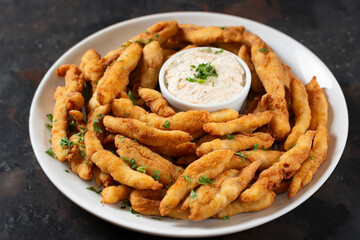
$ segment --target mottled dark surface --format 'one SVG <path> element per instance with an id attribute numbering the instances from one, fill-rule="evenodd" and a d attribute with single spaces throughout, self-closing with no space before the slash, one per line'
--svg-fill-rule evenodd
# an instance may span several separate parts
<path id="1" fill-rule="evenodd" d="M 348 105 L 350 117 L 350 132 L 346 149 L 340 162 L 326 183 L 308 200 L 293 211 L 271 222 L 250 230 L 216 238 L 224 239 L 359 239 L 360 232 L 359 175 L 360 170 L 359 125 L 360 119 L 359 104 L 360 80 L 357 70 L 360 59 L 359 34 L 360 24 L 360 2 L 355 0 L 339 1 L 277 1 L 273 0 L 217 1 L 158 1 L 78 1 L 20 1 L 0 0 L 0 79 L 1 138 L 0 151 L 0 239 L 107 239 L 111 238 L 124 239 L 157 239 L 161 238 L 129 231 L 105 222 L 78 207 L 57 190 L 45 175 L 36 160 L 30 144 L 28 133 L 28 115 L 32 97 L 45 72 L 66 50 L 87 36 L 107 26 L 124 20 L 154 13 L 187 10 L 220 12 L 248 18 L 264 23 L 286 33 L 301 42 L 323 60 L 337 78 L 344 92 Z"/>

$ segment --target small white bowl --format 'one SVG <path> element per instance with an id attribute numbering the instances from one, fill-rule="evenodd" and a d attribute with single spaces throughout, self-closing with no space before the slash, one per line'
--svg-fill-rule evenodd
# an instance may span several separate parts
<path id="1" fill-rule="evenodd" d="M 240 58 L 234 54 L 228 51 L 223 50 L 233 55 L 243 68 L 245 72 L 245 83 L 244 87 L 239 94 L 236 95 L 232 98 L 226 101 L 221 103 L 204 105 L 205 104 L 195 104 L 186 102 L 176 97 L 170 93 L 165 85 L 164 79 L 166 66 L 171 62 L 171 60 L 184 54 L 190 51 L 194 51 L 196 49 L 202 49 L 210 47 L 197 47 L 178 52 L 171 57 L 165 62 L 160 70 L 159 75 L 159 81 L 160 89 L 162 94 L 169 103 L 171 107 L 178 111 L 199 110 L 205 110 L 209 112 L 212 112 L 224 109 L 233 109 L 237 111 L 241 111 L 246 103 L 246 99 L 248 95 L 250 89 L 251 81 L 251 74 L 249 69 L 246 63 Z M 211 48 L 216 51 L 221 49 L 218 48 Z"/>

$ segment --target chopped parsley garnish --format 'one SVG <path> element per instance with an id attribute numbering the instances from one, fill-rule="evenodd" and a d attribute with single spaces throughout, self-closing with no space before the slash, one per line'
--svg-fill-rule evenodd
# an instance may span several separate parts
<path id="1" fill-rule="evenodd" d="M 90 186 L 92 187 L 88 187 L 85 189 L 87 189 L 94 192 L 98 194 L 101 194 L 102 190 L 97 191 L 94 187 Z"/>
<path id="2" fill-rule="evenodd" d="M 137 106 L 137 101 L 138 97 L 135 93 L 130 90 L 128 92 L 128 96 L 129 98 L 132 102 L 134 106 Z"/>
<path id="3" fill-rule="evenodd" d="M 293 149 L 291 148 L 295 147 L 296 143 L 295 143 L 288 149 Z"/>
<path id="4" fill-rule="evenodd" d="M 91 84 L 85 81 L 84 80 L 84 84 L 83 87 L 82 92 L 85 102 L 89 101 L 92 95 Z"/>
<path id="5" fill-rule="evenodd" d="M 138 40 L 140 39 L 138 39 L 134 42 L 139 43 L 143 46 L 147 45 L 146 44 L 143 39 Z"/>
<path id="6" fill-rule="evenodd" d="M 191 190 L 190 195 L 191 198 L 196 199 L 196 194 L 194 190 Z"/>
<path id="7" fill-rule="evenodd" d="M 150 43 L 154 40 L 151 38 L 149 38 L 148 41 Z"/>
<path id="8" fill-rule="evenodd" d="M 154 175 L 152 175 L 153 179 L 157 181 L 160 179 L 160 171 L 159 171 L 155 169 L 154 170 Z"/>
<path id="9" fill-rule="evenodd" d="M 130 160 L 125 157 L 126 156 L 122 156 L 119 158 L 123 158 L 121 159 L 125 160 L 125 163 L 130 165 L 131 168 L 134 169 L 137 167 L 136 163 L 134 158 L 131 158 Z"/>
<path id="10" fill-rule="evenodd" d="M 101 114 L 98 114 L 97 117 L 99 118 L 103 118 L 105 116 Z"/>
<path id="11" fill-rule="evenodd" d="M 262 52 L 266 52 L 267 50 L 267 48 L 260 48 L 259 51 Z"/>
<path id="12" fill-rule="evenodd" d="M 123 136 L 119 136 L 120 142 L 123 142 L 125 140 L 122 138 L 126 138 Z"/>
<path id="13" fill-rule="evenodd" d="M 83 141 L 86 130 L 84 127 L 80 127 L 81 131 L 81 132 L 74 134 L 75 135 L 79 136 L 78 142 L 79 144 L 82 140 Z"/>
<path id="14" fill-rule="evenodd" d="M 74 143 L 70 140 L 65 137 L 63 137 L 60 142 L 61 146 L 61 147 L 68 146 L 70 147 L 74 145 Z"/>
<path id="15" fill-rule="evenodd" d="M 53 120 L 53 114 L 49 113 L 51 114 L 48 114 L 46 115 L 48 119 L 52 122 Z"/>
<path id="16" fill-rule="evenodd" d="M 257 151 L 257 149 L 259 146 L 259 144 L 255 144 L 254 147 L 254 151 Z"/>
<path id="17" fill-rule="evenodd" d="M 263 146 L 262 147 L 263 152 L 264 151 L 268 151 L 268 149 Z"/>
<path id="18" fill-rule="evenodd" d="M 82 158 L 85 159 L 86 155 L 84 150 L 79 150 L 79 153 Z"/>
<path id="19" fill-rule="evenodd" d="M 308 157 L 312 160 L 314 159 L 313 156 Z"/>
<path id="20" fill-rule="evenodd" d="M 222 219 L 227 220 L 231 219 L 228 217 L 230 216 L 226 216 Z"/>
<path id="21" fill-rule="evenodd" d="M 159 36 L 158 32 L 157 34 L 155 34 L 156 37 L 160 37 Z"/>
<path id="22" fill-rule="evenodd" d="M 135 143 L 139 142 L 138 141 L 136 138 L 132 141 Z"/>
<path id="23" fill-rule="evenodd" d="M 191 180 L 189 175 L 182 175 L 179 177 L 183 177 L 188 183 L 189 184 L 193 183 L 192 182 L 192 180 Z"/>
<path id="24" fill-rule="evenodd" d="M 140 166 L 136 169 L 138 172 L 145 173 L 145 169 L 148 167 L 145 166 Z"/>
<path id="25" fill-rule="evenodd" d="M 65 171 L 65 172 L 69 173 L 69 171 L 67 169 L 63 171 Z"/>
<path id="26" fill-rule="evenodd" d="M 215 50 L 215 54 L 218 54 L 223 52 L 225 50 L 221 49 L 216 51 Z"/>
<path id="27" fill-rule="evenodd" d="M 45 126 L 50 132 L 52 128 L 52 124 L 50 124 L 46 123 Z"/>
<path id="28" fill-rule="evenodd" d="M 159 217 L 152 217 L 152 219 L 159 220 L 163 220 Z"/>
<path id="29" fill-rule="evenodd" d="M 225 28 L 226 30 L 226 26 L 221 26 L 220 29 L 224 30 Z"/>
<path id="30" fill-rule="evenodd" d="M 276 161 L 276 162 L 280 160 L 280 159 L 279 157 Z"/>
<path id="31" fill-rule="evenodd" d="M 229 139 L 234 139 L 234 137 L 229 134 L 226 134 L 226 137 Z"/>
<path id="32" fill-rule="evenodd" d="M 54 152 L 51 147 L 46 151 L 44 152 L 49 155 L 51 157 L 57 159 L 57 158 Z"/>
<path id="33" fill-rule="evenodd" d="M 247 161 L 246 160 L 246 157 L 243 152 L 236 152 L 235 155 L 237 155 L 241 157 L 243 162 Z"/>
<path id="34" fill-rule="evenodd" d="M 69 124 L 70 132 L 72 132 L 76 131 L 76 126 L 77 128 L 78 123 L 73 120 L 72 121 L 71 120 Z"/>
<path id="35" fill-rule="evenodd" d="M 167 120 L 166 120 L 164 125 L 163 123 L 163 126 L 166 130 L 170 127 L 171 123 Z"/>
<path id="36" fill-rule="evenodd" d="M 190 65 L 191 68 L 196 68 L 196 66 L 194 65 Z"/>
<path id="37" fill-rule="evenodd" d="M 99 125 L 99 119 L 95 118 L 97 119 L 93 119 L 93 126 L 94 130 L 100 133 L 104 133 L 103 132 L 100 126 Z"/>
<path id="38" fill-rule="evenodd" d="M 213 80 L 212 85 L 213 88 L 215 84 Z"/>
<path id="39" fill-rule="evenodd" d="M 133 214 L 140 214 L 136 211 L 135 211 L 131 206 L 130 208 L 130 212 Z"/>
<path id="40" fill-rule="evenodd" d="M 131 207 L 131 204 L 129 200 L 125 200 L 121 202 L 122 206 L 128 207 L 126 206 Z"/>
<path id="41" fill-rule="evenodd" d="M 215 69 L 211 64 L 210 62 L 208 63 L 202 63 L 197 66 L 195 70 L 196 73 L 194 75 L 195 78 L 189 77 L 186 78 L 186 81 L 193 82 L 201 83 L 205 83 L 208 77 L 212 76 L 217 77 L 218 77 L 218 75 Z M 191 65 L 191 67 L 193 66 L 195 65 Z"/>
<path id="42" fill-rule="evenodd" d="M 198 178 L 198 183 L 204 185 L 208 184 L 208 183 L 212 185 L 213 184 L 211 179 L 206 177 L 206 175 L 202 176 L 201 176 L 199 180 Z"/>

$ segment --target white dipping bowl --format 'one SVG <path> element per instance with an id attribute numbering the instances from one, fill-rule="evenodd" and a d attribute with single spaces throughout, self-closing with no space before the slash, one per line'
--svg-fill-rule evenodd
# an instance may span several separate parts
<path id="1" fill-rule="evenodd" d="M 169 92 L 165 83 L 165 69 L 172 59 L 180 56 L 190 51 L 201 48 L 205 48 L 207 49 L 210 47 L 198 47 L 181 51 L 175 54 L 171 57 L 165 62 L 160 70 L 159 75 L 159 81 L 160 89 L 162 94 L 169 103 L 171 107 L 178 111 L 199 110 L 205 110 L 209 112 L 212 112 L 224 109 L 233 109 L 237 111 L 241 111 L 246 103 L 246 99 L 248 95 L 250 89 L 251 81 L 251 74 L 249 69 L 246 63 L 240 58 L 234 54 L 228 51 L 224 50 L 225 51 L 233 55 L 233 56 L 240 64 L 243 68 L 245 72 L 245 83 L 244 87 L 240 93 L 236 95 L 232 98 L 224 102 L 219 103 L 215 104 L 197 104 L 189 103 L 180 99 L 173 95 Z M 222 50 L 218 48 L 210 48 L 216 51 L 216 50 Z"/>

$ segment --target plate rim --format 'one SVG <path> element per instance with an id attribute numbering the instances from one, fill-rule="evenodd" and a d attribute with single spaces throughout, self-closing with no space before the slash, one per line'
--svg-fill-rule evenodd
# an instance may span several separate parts
<path id="1" fill-rule="evenodd" d="M 29 115 L 29 134 L 32 148 L 34 152 L 37 161 L 40 165 L 42 170 L 51 182 L 63 194 L 70 200 L 77 205 L 88 212 L 106 221 L 121 227 L 135 231 L 148 234 L 161 236 L 190 238 L 191 237 L 204 237 L 224 235 L 242 231 L 261 225 L 277 218 L 291 211 L 303 203 L 312 196 L 315 192 L 319 190 L 333 172 L 340 160 L 344 151 L 348 137 L 349 125 L 349 120 L 348 109 L 345 97 L 339 84 L 334 75 L 321 59 L 301 43 L 282 32 L 276 29 L 259 22 L 249 19 L 227 14 L 211 12 L 185 11 L 176 11 L 174 12 L 168 12 L 152 14 L 134 18 L 119 22 L 111 25 L 93 33 L 77 43 L 62 54 L 51 66 L 42 79 L 36 90 L 32 100 Z M 313 189 L 306 194 L 297 199 L 296 203 L 288 204 L 279 211 L 267 216 L 258 219 L 256 223 L 246 224 L 244 227 L 240 228 L 242 224 L 220 229 L 215 229 L 215 231 L 210 231 L 213 229 L 205 229 L 209 232 L 200 231 L 197 233 L 192 232 L 188 234 L 182 231 L 182 235 L 173 234 L 170 232 L 155 232 L 150 229 L 140 229 L 136 226 L 129 226 L 112 220 L 107 218 L 91 208 L 87 208 L 76 201 L 73 196 L 72 196 L 59 186 L 53 175 L 48 174 L 44 169 L 46 168 L 39 159 L 41 159 L 34 146 L 35 140 L 35 130 L 32 128 L 34 119 L 35 103 L 41 93 L 46 81 L 54 71 L 55 67 L 61 63 L 64 58 L 81 45 L 91 39 L 121 26 L 156 17 L 167 17 L 170 19 L 175 16 L 183 17 L 185 15 L 189 15 L 193 16 L 198 15 L 211 15 L 215 17 L 218 16 L 236 19 L 246 22 L 249 22 L 260 25 L 268 30 L 275 31 L 283 37 L 295 42 L 303 47 L 311 56 L 317 60 L 327 72 L 336 81 L 332 82 L 340 89 L 341 99 L 344 103 L 346 115 L 344 121 L 346 131 L 345 140 L 342 145 L 338 146 L 342 150 L 339 154 L 339 159 L 329 165 L 317 184 L 318 186 Z"/>

